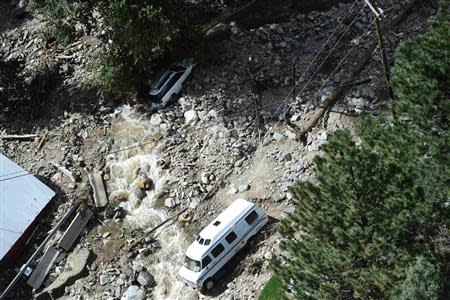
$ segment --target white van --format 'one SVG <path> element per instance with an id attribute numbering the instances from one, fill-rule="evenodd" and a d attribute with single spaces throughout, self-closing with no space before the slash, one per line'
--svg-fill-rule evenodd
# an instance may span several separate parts
<path id="1" fill-rule="evenodd" d="M 268 216 L 258 207 L 252 203 L 242 199 L 237 199 L 205 228 L 200 233 L 197 239 L 188 248 L 186 252 L 185 262 L 179 273 L 179 279 L 189 286 L 208 290 L 213 287 L 216 273 L 268 222 Z"/>

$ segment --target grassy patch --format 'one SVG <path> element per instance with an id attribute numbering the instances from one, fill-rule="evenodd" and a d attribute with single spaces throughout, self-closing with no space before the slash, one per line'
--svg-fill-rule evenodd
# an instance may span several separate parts
<path id="1" fill-rule="evenodd" d="M 261 293 L 258 299 L 261 300 L 274 300 L 283 299 L 284 297 L 284 289 L 282 281 L 280 277 L 276 275 L 275 275 L 271 277 L 271 278 L 266 284 Z"/>

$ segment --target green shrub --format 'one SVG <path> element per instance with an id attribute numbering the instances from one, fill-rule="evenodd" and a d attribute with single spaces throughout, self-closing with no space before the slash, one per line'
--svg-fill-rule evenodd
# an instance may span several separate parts
<path id="1" fill-rule="evenodd" d="M 182 2 L 178 0 L 87 0 L 83 1 L 67 0 L 28 0 L 28 6 L 31 11 L 43 17 L 49 24 L 47 34 L 49 41 L 64 45 L 73 41 L 76 37 L 75 25 L 79 23 L 87 27 L 97 26 L 97 32 L 103 33 L 98 36 L 102 41 L 102 47 L 97 56 L 90 61 L 88 69 L 92 75 L 87 84 L 99 89 L 101 95 L 109 95 L 116 98 L 135 97 L 147 88 L 147 81 L 156 65 L 160 65 L 165 61 L 183 58 L 190 54 L 194 53 L 193 49 L 202 34 L 196 25 L 189 24 L 185 18 L 182 9 Z"/>
<path id="2" fill-rule="evenodd" d="M 73 41 L 75 37 L 75 33 L 74 24 L 71 24 L 71 20 L 76 13 L 79 7 L 76 2 L 69 0 L 30 0 L 28 3 L 28 7 L 31 11 L 41 15 L 48 22 L 49 26 L 47 27 L 48 33 L 48 38 L 55 41 L 58 44 L 64 45 Z"/>
<path id="3" fill-rule="evenodd" d="M 177 1 L 170 0 L 137 1 L 123 0 L 113 0 L 99 6 L 99 11 L 103 17 L 105 33 L 102 38 L 104 42 L 104 50 L 96 63 L 94 68 L 96 75 L 93 83 L 99 87 L 102 94 L 111 94 L 115 97 L 125 97 L 134 96 L 144 89 L 147 81 L 157 61 L 174 51 L 175 45 L 184 40 L 184 36 L 188 37 L 187 30 L 188 26 L 185 24 Z"/>
<path id="4" fill-rule="evenodd" d="M 284 288 L 282 280 L 279 276 L 275 275 L 269 279 L 269 280 L 264 287 L 258 299 L 261 300 L 276 300 L 283 299 L 284 297 Z"/>
<path id="5" fill-rule="evenodd" d="M 438 268 L 422 257 L 418 257 L 415 262 L 415 263 L 410 266 L 407 272 L 407 276 L 405 280 L 399 288 L 400 290 L 400 294 L 392 299 L 399 300 L 420 300 L 424 299 L 435 300 L 439 299 L 441 294 L 441 280 Z"/>

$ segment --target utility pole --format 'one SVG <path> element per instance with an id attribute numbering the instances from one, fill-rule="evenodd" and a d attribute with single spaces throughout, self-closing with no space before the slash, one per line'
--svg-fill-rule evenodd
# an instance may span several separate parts
<path id="1" fill-rule="evenodd" d="M 389 67 L 387 63 L 386 55 L 384 45 L 384 41 L 380 23 L 380 16 L 383 11 L 380 9 L 378 10 L 374 7 L 376 7 L 374 0 L 364 0 L 365 2 L 371 10 L 373 12 L 378 40 L 378 43 L 380 51 L 380 56 L 383 66 L 385 78 L 386 85 L 389 93 L 389 95 L 392 99 L 394 97 L 392 87 L 391 89 L 390 80 L 390 72 Z"/>

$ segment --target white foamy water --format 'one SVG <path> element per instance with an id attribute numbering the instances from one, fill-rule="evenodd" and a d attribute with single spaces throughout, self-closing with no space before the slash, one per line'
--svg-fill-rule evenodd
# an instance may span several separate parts
<path id="1" fill-rule="evenodd" d="M 129 212 L 123 224 L 132 228 L 150 229 L 169 218 L 173 212 L 168 212 L 166 208 L 156 208 L 156 195 L 166 188 L 167 183 L 171 176 L 170 171 L 164 170 L 156 164 L 162 157 L 155 146 L 148 148 L 137 148 L 118 153 L 108 157 L 107 164 L 111 171 L 111 177 L 107 185 L 111 197 L 117 194 L 125 194 L 129 200 L 120 204 Z M 153 288 L 154 299 L 191 299 L 196 293 L 176 279 L 179 270 L 183 263 L 185 251 L 189 243 L 182 229 L 175 222 L 171 222 L 156 231 L 154 237 L 160 242 L 161 248 L 154 253 L 149 255 L 144 263 L 146 267 L 154 276 L 157 285 Z M 143 119 L 141 115 L 128 106 L 124 106 L 115 112 L 119 115 L 113 123 L 113 134 L 117 148 L 124 148 L 133 143 L 145 141 L 153 136 L 161 133 L 159 126 L 151 126 L 148 120 Z M 143 195 L 137 185 L 140 177 L 151 178 L 155 187 Z"/>

